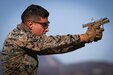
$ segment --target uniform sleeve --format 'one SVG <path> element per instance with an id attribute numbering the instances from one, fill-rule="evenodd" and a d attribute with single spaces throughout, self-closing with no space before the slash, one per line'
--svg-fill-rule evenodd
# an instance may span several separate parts
<path id="1" fill-rule="evenodd" d="M 85 43 L 81 42 L 80 43 L 80 39 L 79 35 L 73 35 L 67 34 L 69 35 L 64 35 L 50 36 L 44 36 L 44 40 L 43 47 L 41 48 L 43 48 L 39 53 L 39 55 L 43 55 L 56 54 L 66 53 L 80 48 L 85 46 Z"/>
<path id="2" fill-rule="evenodd" d="M 56 54 L 64 53 L 72 51 L 82 47 L 84 47 L 85 44 L 80 42 L 79 37 L 79 35 L 69 35 L 71 34 L 65 35 L 50 36 L 47 36 L 45 35 L 41 37 L 37 36 L 33 36 L 29 34 L 30 35 L 26 34 L 22 33 L 24 32 L 19 32 L 21 33 L 17 35 L 19 36 L 15 36 L 17 37 L 15 41 L 15 44 L 24 49 L 25 50 L 32 50 L 36 52 L 40 55 L 43 55 Z"/>

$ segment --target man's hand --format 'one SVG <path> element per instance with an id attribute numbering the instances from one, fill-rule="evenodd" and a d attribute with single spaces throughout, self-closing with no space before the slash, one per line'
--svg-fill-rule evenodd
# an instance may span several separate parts
<path id="1" fill-rule="evenodd" d="M 95 36 L 94 40 L 96 43 L 97 41 L 102 39 L 104 29 L 102 28 L 98 28 L 100 29 L 96 29 L 96 38 Z"/>
<path id="2" fill-rule="evenodd" d="M 103 33 L 104 29 L 102 28 L 96 28 L 96 29 L 92 26 L 93 27 L 88 27 L 87 31 L 86 32 L 86 33 L 80 35 L 80 39 L 82 43 L 83 42 L 89 43 L 94 41 L 97 42 L 99 40 L 101 40 Z"/>

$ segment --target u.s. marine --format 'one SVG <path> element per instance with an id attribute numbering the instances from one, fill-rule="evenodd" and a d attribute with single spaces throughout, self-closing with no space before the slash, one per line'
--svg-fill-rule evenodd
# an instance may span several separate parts
<path id="1" fill-rule="evenodd" d="M 101 40 L 102 36 L 103 30 L 102 28 L 96 28 L 98 29 L 90 28 L 90 29 L 88 28 L 86 32 L 83 34 L 77 34 L 73 35 L 71 34 L 63 35 L 49 36 L 45 35 L 47 34 L 45 33 L 49 31 L 48 25 L 49 27 L 48 15 L 49 17 L 49 12 L 41 6 L 32 4 L 33 5 L 28 6 L 22 14 L 21 19 L 22 19 L 22 23 L 18 24 L 17 27 L 12 30 L 8 35 L 4 43 L 3 49 L 2 52 L 3 71 L 3 75 L 37 75 L 37 70 L 39 62 L 38 61 L 38 55 L 43 55 L 58 54 L 65 53 L 76 50 L 85 46 L 86 43 L 90 43 L 93 42 L 92 38 L 95 40 Z"/>

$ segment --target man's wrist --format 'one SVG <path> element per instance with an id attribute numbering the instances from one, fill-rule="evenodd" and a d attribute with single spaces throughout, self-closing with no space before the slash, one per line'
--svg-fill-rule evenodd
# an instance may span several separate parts
<path id="1" fill-rule="evenodd" d="M 83 35 L 79 35 L 80 37 L 80 42 L 85 42 L 85 39 Z"/>

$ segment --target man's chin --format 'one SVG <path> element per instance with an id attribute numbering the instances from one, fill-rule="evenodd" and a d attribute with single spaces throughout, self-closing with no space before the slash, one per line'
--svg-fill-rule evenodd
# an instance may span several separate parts
<path id="1" fill-rule="evenodd" d="M 47 33 L 42 33 L 45 34 Z"/>

